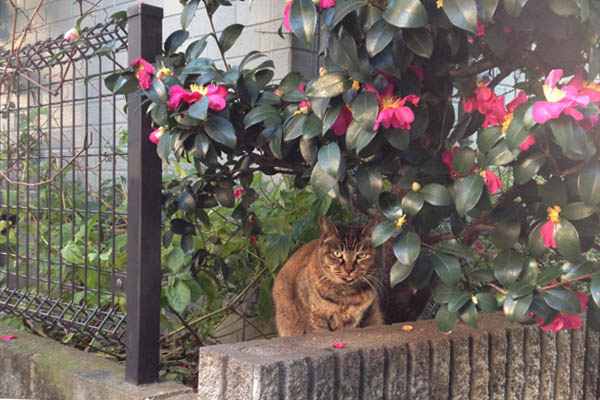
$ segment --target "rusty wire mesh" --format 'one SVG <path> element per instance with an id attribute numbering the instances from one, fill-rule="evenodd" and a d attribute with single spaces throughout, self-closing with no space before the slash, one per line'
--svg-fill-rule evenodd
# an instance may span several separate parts
<path id="1" fill-rule="evenodd" d="M 122 344 L 125 328 L 125 298 L 122 291 L 125 278 L 127 207 L 126 181 L 126 116 L 123 111 L 123 99 L 118 99 L 104 87 L 104 78 L 127 63 L 127 34 L 118 23 L 106 23 L 82 30 L 80 41 L 69 43 L 60 37 L 31 44 L 12 57 L 8 51 L 0 55 L 0 73 L 6 69 L 8 76 L 0 90 L 0 228 L 0 311 L 43 323 L 50 330 L 79 333 L 108 344 Z M 108 53 L 111 59 L 102 57 L 100 53 Z"/>

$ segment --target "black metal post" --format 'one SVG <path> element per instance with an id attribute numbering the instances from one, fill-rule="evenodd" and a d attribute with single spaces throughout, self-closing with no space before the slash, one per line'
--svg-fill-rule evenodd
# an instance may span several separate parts
<path id="1" fill-rule="evenodd" d="M 128 96 L 128 235 L 127 280 L 126 284 L 127 308 L 126 380 L 137 385 L 158 381 L 159 363 L 159 349 L 161 274 L 160 268 L 161 236 L 161 163 L 156 151 L 156 146 L 147 138 L 151 130 L 150 119 L 146 112 L 148 104 L 141 105 L 145 98 L 138 93 L 134 93 Z M 143 4 L 128 8 L 129 62 L 140 57 L 151 63 L 160 52 L 162 45 L 162 27 L 163 9 Z"/>

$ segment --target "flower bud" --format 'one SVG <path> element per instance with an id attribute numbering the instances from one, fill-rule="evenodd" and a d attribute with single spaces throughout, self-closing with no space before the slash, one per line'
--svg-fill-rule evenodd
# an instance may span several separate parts
<path id="1" fill-rule="evenodd" d="M 417 192 L 421 190 L 421 185 L 417 182 L 413 182 L 411 188 L 413 192 Z"/>
<path id="2" fill-rule="evenodd" d="M 72 28 L 64 34 L 64 40 L 69 41 L 67 42 L 75 41 L 80 39 L 80 36 L 78 31 L 76 28 Z"/>

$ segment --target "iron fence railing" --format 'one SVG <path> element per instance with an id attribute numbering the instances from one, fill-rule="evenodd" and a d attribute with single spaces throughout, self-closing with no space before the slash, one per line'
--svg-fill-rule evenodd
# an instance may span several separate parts
<path id="1" fill-rule="evenodd" d="M 70 43 L 59 37 L 25 46 L 16 54 L 0 53 L 0 122 L 0 311 L 43 323 L 51 331 L 60 330 L 84 335 L 106 345 L 127 346 L 126 379 L 137 384 L 156 381 L 158 377 L 160 294 L 160 212 L 161 166 L 153 144 L 146 138 L 151 128 L 142 96 L 138 92 L 129 96 L 127 111 L 123 111 L 126 99 L 109 91 L 103 80 L 138 57 L 152 60 L 162 49 L 162 9 L 141 4 L 128 9 L 128 32 L 116 21 L 81 30 L 81 40 Z"/>

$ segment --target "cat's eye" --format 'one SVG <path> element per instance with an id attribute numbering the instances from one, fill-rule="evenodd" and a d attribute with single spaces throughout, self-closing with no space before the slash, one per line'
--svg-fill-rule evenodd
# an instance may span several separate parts
<path id="1" fill-rule="evenodd" d="M 338 258 L 342 258 L 342 253 L 340 251 L 334 250 L 332 253 L 334 257 Z"/>
<path id="2" fill-rule="evenodd" d="M 368 254 L 366 253 L 360 252 L 362 253 L 358 253 L 357 255 L 357 259 L 362 259 L 366 258 Z"/>

